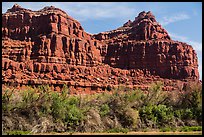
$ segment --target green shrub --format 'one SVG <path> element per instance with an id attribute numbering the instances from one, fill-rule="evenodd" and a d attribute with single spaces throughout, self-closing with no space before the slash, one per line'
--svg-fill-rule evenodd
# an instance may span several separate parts
<path id="1" fill-rule="evenodd" d="M 166 105 L 157 105 L 159 106 L 154 106 L 152 112 L 153 110 L 154 115 L 156 116 L 158 121 L 159 121 L 161 125 L 164 124 L 168 123 L 168 122 L 172 121 L 173 117 L 174 117 L 173 113 L 173 109 L 170 107 L 166 107 Z"/>
<path id="2" fill-rule="evenodd" d="M 137 90 L 133 90 L 128 92 L 124 94 L 123 99 L 126 105 L 127 106 L 137 108 L 141 107 L 143 105 L 143 101 L 145 98 L 144 92 L 138 89 Z"/>
<path id="3" fill-rule="evenodd" d="M 176 109 L 178 110 L 174 110 L 174 116 L 180 119 L 185 120 L 189 120 L 194 118 L 193 110 L 191 109 Z"/>
<path id="4" fill-rule="evenodd" d="M 48 94 L 44 93 L 40 95 L 40 100 L 39 98 L 38 102 L 35 102 L 39 104 L 40 113 L 45 114 L 43 115 L 47 115 L 51 114 L 52 110 L 51 112 L 52 100 L 51 94 L 46 93 Z"/>
<path id="5" fill-rule="evenodd" d="M 51 108 L 52 112 L 52 116 L 56 119 L 54 120 L 61 120 L 65 123 L 70 127 L 74 127 L 78 126 L 81 121 L 82 121 L 84 117 L 83 112 L 79 107 L 79 98 L 74 96 L 72 96 L 65 98 L 58 93 L 52 93 L 52 104 Z"/>
<path id="6" fill-rule="evenodd" d="M 157 122 L 157 118 L 155 117 L 152 111 L 153 110 L 153 106 L 146 106 L 142 107 L 139 111 L 139 115 L 140 117 L 143 121 L 150 120 L 156 123 Z"/>
<path id="7" fill-rule="evenodd" d="M 67 110 L 67 106 L 66 101 L 61 98 L 59 94 L 60 93 L 54 92 L 50 95 L 52 95 L 52 101 L 51 110 L 52 116 L 56 119 L 54 120 L 60 119 L 58 120 L 62 120 L 64 121 L 66 117 Z"/>
<path id="8" fill-rule="evenodd" d="M 173 120 L 174 116 L 173 109 L 169 107 L 166 107 L 166 105 L 155 105 L 151 106 L 146 106 L 142 107 L 139 111 L 140 116 L 144 122 L 147 118 L 147 120 L 150 120 L 154 122 L 158 125 L 162 126 L 166 124 L 167 124 Z"/>
<path id="9" fill-rule="evenodd" d="M 36 103 L 38 100 L 40 96 L 40 94 L 36 94 L 35 88 L 34 90 L 32 87 L 27 86 L 25 90 L 21 91 L 22 95 L 22 102 L 20 102 L 20 106 L 21 104 L 20 108 L 22 108 L 27 109 L 37 105 L 37 103 Z"/>
<path id="10" fill-rule="evenodd" d="M 196 107 L 198 108 L 193 108 L 194 118 L 198 121 L 202 121 L 202 107 Z"/>
<path id="11" fill-rule="evenodd" d="M 82 110 L 79 109 L 81 108 L 76 107 L 78 106 L 73 105 L 71 106 L 70 106 L 68 111 L 66 115 L 65 122 L 65 124 L 66 122 L 68 126 L 72 128 L 76 128 L 76 126 L 79 126 L 80 122 L 84 119 L 84 115 Z"/>
<path id="12" fill-rule="evenodd" d="M 51 92 L 51 89 L 49 85 L 41 85 L 37 86 L 37 87 L 36 91 L 37 90 L 41 93 L 47 93 Z"/>
<path id="13" fill-rule="evenodd" d="M 13 90 L 6 88 L 8 89 L 3 90 L 2 95 L 2 108 L 3 112 L 10 112 L 10 110 L 14 107 L 11 103 L 11 101 L 13 94 L 14 88 Z"/>
<path id="14" fill-rule="evenodd" d="M 174 110 L 174 116 L 180 119 L 182 118 L 182 113 L 183 111 L 179 109 L 178 110 Z"/>
<path id="15" fill-rule="evenodd" d="M 65 99 L 69 102 L 66 102 L 70 105 L 74 105 L 79 106 L 80 99 L 78 98 L 80 97 L 75 96 L 71 96 L 68 98 Z"/>
<path id="16" fill-rule="evenodd" d="M 110 112 L 110 108 L 109 108 L 108 104 L 103 104 L 100 108 L 100 114 L 102 117 L 106 115 Z"/>
<path id="17" fill-rule="evenodd" d="M 137 127 L 137 123 L 139 118 L 139 113 L 138 111 L 133 109 L 134 108 L 127 107 L 129 108 L 123 108 L 120 110 L 115 111 L 115 113 L 117 116 L 122 126 L 126 128 L 131 128 L 133 129 Z"/>
<path id="18" fill-rule="evenodd" d="M 200 85 L 198 86 L 194 85 L 192 89 L 193 91 L 191 95 L 192 95 L 192 99 L 191 97 L 193 115 L 194 115 L 193 118 L 199 120 L 197 121 L 202 121 L 202 86 Z"/>
<path id="19" fill-rule="evenodd" d="M 202 85 L 193 83 L 189 83 L 184 89 L 184 93 L 180 95 L 181 104 L 180 105 L 181 108 L 193 108 L 202 107 Z"/>
<path id="20" fill-rule="evenodd" d="M 125 122 L 124 121 L 125 127 L 127 127 L 137 128 L 137 125 L 139 117 L 139 112 L 138 111 L 131 108 L 127 108 L 123 110 L 123 112 L 124 110 L 123 115 Z"/>
<path id="21" fill-rule="evenodd" d="M 65 98 L 70 94 L 70 91 L 67 85 L 64 84 L 62 89 L 61 93 L 64 99 Z"/>
<path id="22" fill-rule="evenodd" d="M 155 82 L 157 83 L 153 83 L 150 87 L 147 93 L 147 94 L 143 99 L 143 106 L 158 105 L 162 103 L 163 103 L 164 99 L 165 99 L 165 95 L 167 95 L 163 92 L 162 91 L 162 84 L 163 86 L 162 82 Z"/>
<path id="23" fill-rule="evenodd" d="M 182 113 L 183 111 L 182 115 L 182 119 L 193 119 L 193 113 L 192 109 L 183 109 Z"/>

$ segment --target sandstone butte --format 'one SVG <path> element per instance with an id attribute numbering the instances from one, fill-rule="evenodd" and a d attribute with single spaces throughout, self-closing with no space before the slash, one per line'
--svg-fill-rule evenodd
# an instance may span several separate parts
<path id="1" fill-rule="evenodd" d="M 136 17 L 134 21 L 128 21 L 121 27 L 114 30 L 92 35 L 84 31 L 80 23 L 60 9 L 52 6 L 36 11 L 32 11 L 15 4 L 12 8 L 7 10 L 7 12 L 2 14 L 2 81 L 3 85 L 7 84 L 20 87 L 27 85 L 35 86 L 43 84 L 50 85 L 54 90 L 59 91 L 65 83 L 69 87 L 72 94 L 86 93 L 85 94 L 104 92 L 122 86 L 133 88 L 139 88 L 143 90 L 147 90 L 151 82 L 162 81 L 164 85 L 162 90 L 169 91 L 185 88 L 186 84 L 192 81 L 200 83 L 199 79 L 198 64 L 198 59 L 195 51 L 192 46 L 182 42 L 172 40 L 167 32 L 156 20 L 154 15 L 150 12 L 142 12 Z"/>

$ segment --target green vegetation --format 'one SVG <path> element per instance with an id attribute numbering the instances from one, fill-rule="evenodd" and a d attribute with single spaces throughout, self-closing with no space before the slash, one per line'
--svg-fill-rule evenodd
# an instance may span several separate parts
<path id="1" fill-rule="evenodd" d="M 110 109 L 108 105 L 109 104 L 103 104 L 101 107 L 100 111 L 100 115 L 103 116 L 107 115 L 110 111 Z"/>
<path id="2" fill-rule="evenodd" d="M 129 130 L 126 128 L 112 128 L 114 129 L 110 129 L 105 132 L 110 133 L 118 133 L 122 132 L 123 133 L 127 133 Z"/>
<path id="3" fill-rule="evenodd" d="M 193 127 L 188 126 L 184 126 L 184 127 L 177 128 L 169 127 L 165 127 L 160 129 L 160 132 L 169 132 L 173 131 L 176 132 L 174 131 L 185 132 L 198 131 L 202 131 L 202 126 L 191 126 Z"/>
<path id="4" fill-rule="evenodd" d="M 162 128 L 161 127 L 160 132 L 165 132 L 176 131 L 172 129 L 169 127 L 164 127 L 166 128 Z"/>
<path id="5" fill-rule="evenodd" d="M 193 126 L 191 127 L 185 126 L 181 128 L 180 131 L 181 132 L 185 132 L 198 131 L 202 131 L 202 126 Z"/>
<path id="6" fill-rule="evenodd" d="M 170 121 L 171 123 L 174 117 L 173 110 L 173 109 L 169 107 L 168 107 L 165 105 L 148 105 L 150 106 L 145 106 L 141 108 L 139 112 L 140 112 L 140 116 L 143 121 L 145 121 L 149 120 L 153 122 L 157 125 L 163 127 L 161 126 L 169 125 Z"/>
<path id="7" fill-rule="evenodd" d="M 25 131 L 15 130 L 13 131 L 9 131 L 5 134 L 8 135 L 29 135 L 30 131 Z"/>
<path id="8" fill-rule="evenodd" d="M 114 132 L 121 132 L 126 133 L 130 131 L 137 131 L 143 128 L 142 132 L 148 129 L 160 129 L 161 132 L 176 131 L 202 131 L 202 85 L 189 85 L 184 88 L 182 92 L 176 91 L 166 92 L 162 91 L 162 83 L 158 82 L 151 85 L 150 89 L 147 91 L 142 91 L 139 89 L 131 90 L 124 87 L 119 87 L 110 94 L 106 91 L 105 93 L 90 95 L 70 95 L 70 91 L 68 87 L 64 85 L 61 92 L 52 91 L 48 85 L 40 86 L 33 88 L 28 86 L 22 90 L 8 88 L 4 88 L 2 94 L 2 115 L 12 118 L 14 114 L 22 118 L 29 120 L 35 118 L 38 120 L 43 117 L 49 117 L 49 120 L 56 124 L 56 128 L 52 127 L 49 127 L 49 131 L 62 132 L 62 131 L 66 132 L 70 131 L 77 132 L 92 132 L 96 131 L 113 133 Z M 23 125 L 10 128 L 4 119 L 3 124 L 5 133 L 10 134 L 24 134 L 18 129 L 25 129 L 31 131 L 33 128 L 28 128 Z M 190 120 L 195 122 L 193 124 L 198 126 L 190 126 L 187 124 Z M 32 120 L 29 124 L 33 126 Z M 59 129 L 60 125 L 62 129 Z"/>

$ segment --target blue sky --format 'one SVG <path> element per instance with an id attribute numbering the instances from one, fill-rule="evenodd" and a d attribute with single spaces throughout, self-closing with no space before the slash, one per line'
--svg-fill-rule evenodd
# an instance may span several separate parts
<path id="1" fill-rule="evenodd" d="M 156 19 L 167 31 L 170 35 L 173 40 L 177 40 L 183 42 L 185 42 L 193 46 L 196 51 L 198 56 L 200 79 L 202 79 L 202 2 L 2 2 L 2 13 L 4 13 L 16 3 L 23 7 L 23 8 L 27 8 L 33 10 L 39 10 L 46 6 L 54 6 L 63 10 L 69 15 L 78 20 L 81 24 L 85 31 L 93 34 L 101 32 L 115 29 L 123 25 L 126 21 L 130 20 L 134 20 L 135 17 L 142 11 L 151 11 L 155 15 Z"/>

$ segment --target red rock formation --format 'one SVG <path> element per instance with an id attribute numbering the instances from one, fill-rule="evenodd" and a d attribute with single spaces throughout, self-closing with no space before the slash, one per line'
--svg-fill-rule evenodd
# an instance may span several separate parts
<path id="1" fill-rule="evenodd" d="M 86 93 L 105 91 L 122 86 L 126 86 L 130 88 L 140 88 L 145 90 L 149 87 L 148 84 L 155 81 L 172 81 L 166 78 L 180 79 L 189 79 L 193 77 L 198 80 L 198 74 L 197 55 L 191 46 L 187 44 L 171 40 L 168 34 L 156 21 L 154 16 L 149 12 L 142 12 L 133 22 L 129 21 L 116 30 L 95 35 L 91 35 L 85 32 L 79 22 L 75 20 L 63 11 L 52 6 L 44 8 L 38 11 L 33 11 L 23 8 L 18 5 L 15 5 L 2 15 L 2 80 L 3 84 L 8 83 L 14 85 L 36 85 L 47 84 L 58 90 L 63 87 L 63 84 L 68 85 L 73 93 L 81 93 L 82 90 Z M 166 82 L 165 86 L 172 85 Z M 171 86 L 163 89 L 171 89 Z"/>
<path id="2" fill-rule="evenodd" d="M 75 20 L 59 9 L 52 6 L 50 7 L 45 7 L 44 9 L 37 11 L 32 11 L 24 9 L 17 5 L 15 5 L 10 9 L 6 13 L 2 15 L 2 33 L 3 37 L 7 38 L 7 37 L 15 40 L 28 41 L 30 40 L 35 43 L 32 46 L 32 53 L 30 57 L 34 60 L 38 62 L 54 63 L 79 65 L 92 66 L 98 64 L 101 60 L 99 52 L 94 45 L 94 41 L 89 34 L 84 31 L 79 22 Z"/>
<path id="3" fill-rule="evenodd" d="M 197 55 L 191 46 L 185 43 L 180 42 L 171 40 L 171 39 L 167 32 L 162 28 L 160 24 L 156 22 L 154 15 L 150 12 L 141 12 L 135 19 L 132 23 L 130 20 L 121 27 L 115 30 L 107 32 L 100 33 L 94 36 L 96 39 L 101 40 L 106 44 L 102 45 L 105 47 L 103 51 L 103 62 L 110 65 L 110 66 L 125 69 L 141 69 L 145 71 L 143 72 L 150 71 L 154 75 L 158 75 L 164 78 L 169 78 L 182 79 L 190 77 L 194 77 L 199 78 L 198 69 Z"/>
<path id="4" fill-rule="evenodd" d="M 125 23 L 122 27 L 118 28 L 118 29 L 103 33 L 98 33 L 100 34 L 95 35 L 95 39 L 96 38 L 100 40 L 113 39 L 111 40 L 119 39 L 128 40 L 143 41 L 152 40 L 163 39 L 170 40 L 170 36 L 168 34 L 165 29 L 162 28 L 160 24 L 156 22 L 156 20 L 154 16 L 151 12 L 147 12 L 147 13 L 143 11 L 137 16 L 133 22 L 129 20 L 129 21 Z"/>

